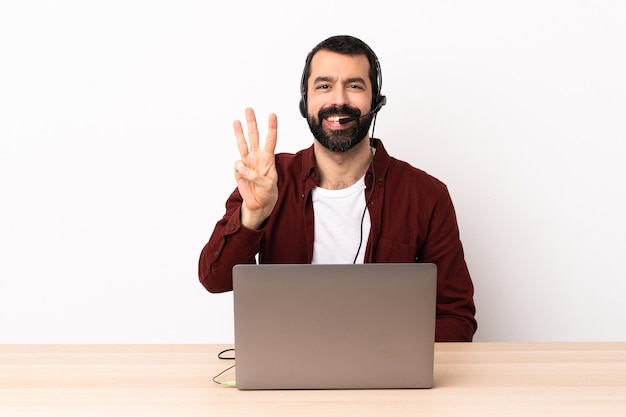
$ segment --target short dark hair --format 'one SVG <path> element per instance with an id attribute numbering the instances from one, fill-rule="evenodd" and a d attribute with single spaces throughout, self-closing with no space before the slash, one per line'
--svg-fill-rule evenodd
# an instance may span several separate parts
<path id="1" fill-rule="evenodd" d="M 301 81 L 301 94 L 303 102 L 306 103 L 306 96 L 308 92 L 308 81 L 311 71 L 311 62 L 314 55 L 321 50 L 325 50 L 345 55 L 356 56 L 365 55 L 370 63 L 369 76 L 372 87 L 372 108 L 376 105 L 380 98 L 380 93 L 382 81 L 382 76 L 378 59 L 373 50 L 363 41 L 355 37 L 348 35 L 337 35 L 328 38 L 316 45 L 307 55 Z"/>

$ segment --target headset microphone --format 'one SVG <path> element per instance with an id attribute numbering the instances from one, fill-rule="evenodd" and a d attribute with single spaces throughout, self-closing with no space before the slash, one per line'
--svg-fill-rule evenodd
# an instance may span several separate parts
<path id="1" fill-rule="evenodd" d="M 350 117 L 342 118 L 338 120 L 338 123 L 343 125 L 352 121 L 358 120 L 376 113 L 386 104 L 386 96 L 381 96 L 377 105 L 369 112 L 363 115 L 356 117 Z"/>

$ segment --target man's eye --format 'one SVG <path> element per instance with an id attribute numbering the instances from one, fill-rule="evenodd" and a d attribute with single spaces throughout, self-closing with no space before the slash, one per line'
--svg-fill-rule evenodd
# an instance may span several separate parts
<path id="1" fill-rule="evenodd" d="M 363 89 L 363 87 L 359 84 L 350 84 L 349 83 L 348 88 L 353 89 Z"/>
<path id="2" fill-rule="evenodd" d="M 321 84 L 317 86 L 316 85 L 316 89 L 321 90 L 328 89 L 329 87 L 329 85 L 325 84 Z"/>

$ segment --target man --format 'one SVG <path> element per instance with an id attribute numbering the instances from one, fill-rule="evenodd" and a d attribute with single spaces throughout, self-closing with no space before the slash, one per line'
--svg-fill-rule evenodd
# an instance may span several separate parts
<path id="1" fill-rule="evenodd" d="M 256 254 L 260 263 L 333 263 L 432 262 L 438 266 L 436 341 L 471 341 L 476 329 L 473 286 L 465 261 L 454 209 L 446 185 L 428 174 L 388 155 L 381 141 L 370 137 L 369 128 L 386 99 L 381 93 L 382 77 L 377 57 L 367 44 L 352 36 L 334 36 L 318 44 L 307 56 L 302 78 L 300 111 L 307 120 L 314 138 L 312 147 L 293 154 L 274 154 L 277 138 L 277 116 L 269 115 L 268 131 L 264 146 L 260 146 L 256 118 L 252 109 L 246 109 L 248 142 L 239 120 L 233 124 L 241 159 L 234 164 L 237 187 L 226 202 L 226 213 L 216 225 L 211 238 L 201 252 L 199 263 L 199 279 L 209 292 L 232 291 L 232 266 L 242 263 L 254 263 Z"/>

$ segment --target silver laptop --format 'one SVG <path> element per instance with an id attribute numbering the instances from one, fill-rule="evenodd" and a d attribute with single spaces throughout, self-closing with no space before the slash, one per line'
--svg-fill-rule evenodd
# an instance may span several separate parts
<path id="1" fill-rule="evenodd" d="M 363 389 L 428 388 L 432 387 L 436 304 L 436 265 L 427 263 L 408 264 L 304 265 L 269 264 L 255 265 L 238 265 L 233 268 L 236 383 L 238 389 Z"/>

